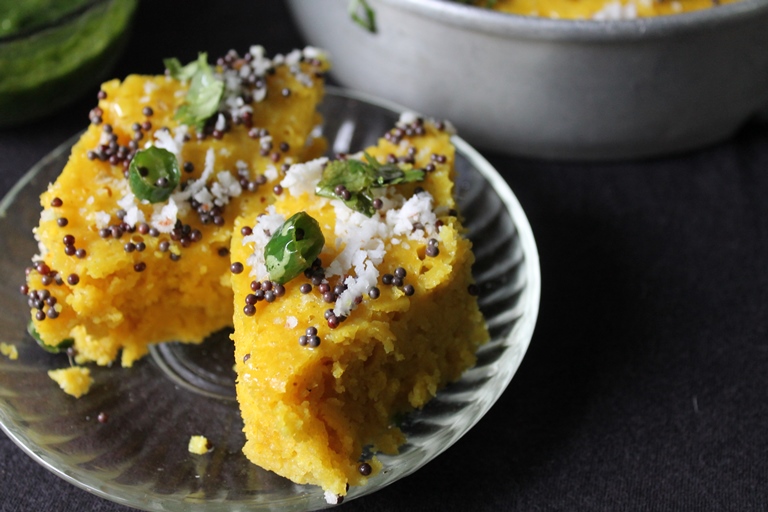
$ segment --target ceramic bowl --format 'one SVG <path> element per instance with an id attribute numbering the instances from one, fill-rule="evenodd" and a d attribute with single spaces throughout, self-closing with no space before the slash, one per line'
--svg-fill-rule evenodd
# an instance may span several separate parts
<path id="1" fill-rule="evenodd" d="M 748 121 L 768 112 L 768 0 L 745 0 L 700 11 L 653 18 L 608 21 L 547 19 L 512 15 L 442 0 L 368 0 L 376 14 L 377 32 L 371 33 L 349 19 L 348 0 L 287 0 L 295 20 L 308 43 L 329 50 L 333 64 L 332 76 L 343 85 L 393 100 L 421 113 L 451 120 L 464 138 L 478 147 L 517 155 L 553 159 L 606 160 L 656 156 L 696 148 L 727 138 Z"/>

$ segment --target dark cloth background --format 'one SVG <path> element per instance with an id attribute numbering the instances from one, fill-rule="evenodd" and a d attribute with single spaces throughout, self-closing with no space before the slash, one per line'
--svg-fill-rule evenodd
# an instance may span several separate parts
<path id="1" fill-rule="evenodd" d="M 547 511 L 551 510 L 746 511 L 768 510 L 768 246 L 768 126 L 752 125 L 721 144 L 683 155 L 638 162 L 568 164 L 529 160 L 485 153 L 517 194 L 532 224 L 541 257 L 542 293 L 540 316 L 530 349 L 510 386 L 486 417 L 453 447 L 418 472 L 374 494 L 342 505 L 347 511 Z M 165 0 L 141 3 L 130 45 L 113 73 L 118 78 L 132 72 L 162 73 L 162 58 L 172 56 L 188 62 L 201 50 L 218 57 L 231 47 L 243 52 L 253 43 L 263 44 L 271 55 L 304 45 L 281 1 L 195 2 Z M 63 481 L 31 460 L 5 436 L 0 434 L 0 511 L 125 511 L 130 509 L 96 497 Z M 0 192 L 4 195 L 31 165 L 87 125 L 87 112 L 95 103 L 96 88 L 88 97 L 44 122 L 0 131 Z"/>

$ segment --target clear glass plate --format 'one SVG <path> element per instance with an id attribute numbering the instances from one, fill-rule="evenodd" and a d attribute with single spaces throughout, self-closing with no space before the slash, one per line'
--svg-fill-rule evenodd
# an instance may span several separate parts
<path id="1" fill-rule="evenodd" d="M 24 331 L 30 310 L 18 290 L 31 257 L 37 250 L 31 231 L 39 220 L 39 195 L 65 165 L 73 140 L 61 146 L 29 171 L 0 203 L 0 311 L 0 341 L 15 344 L 20 354 L 16 362 L 0 355 L 0 425 L 12 440 L 39 463 L 64 479 L 99 496 L 129 506 L 152 511 L 210 511 L 258 510 L 301 511 L 328 507 L 319 487 L 298 485 L 249 463 L 240 450 L 245 441 L 234 392 L 233 354 L 226 332 L 218 333 L 201 345 L 164 344 L 155 348 L 131 369 L 91 367 L 95 382 L 89 394 L 77 400 L 61 392 L 45 372 L 69 366 L 66 355 L 44 353 Z M 479 350 L 478 363 L 421 410 L 407 416 L 402 426 L 409 439 L 397 456 L 380 456 L 385 468 L 365 486 L 351 489 L 346 500 L 369 494 L 413 472 L 447 449 L 472 427 L 498 399 L 517 370 L 530 341 L 538 313 L 540 290 L 539 259 L 530 226 L 514 194 L 490 164 L 464 141 L 456 136 L 458 177 L 456 191 L 477 259 L 474 270 L 481 291 L 479 300 L 493 339 Z M 326 122 L 324 128 L 333 153 L 356 151 L 374 143 L 398 119 L 400 108 L 362 95 L 330 88 L 322 108 Z M 187 452 L 188 438 L 195 434 L 204 434 L 216 445 L 213 451 L 201 457 Z M 106 424 L 96 420 L 101 412 L 109 415 Z"/>

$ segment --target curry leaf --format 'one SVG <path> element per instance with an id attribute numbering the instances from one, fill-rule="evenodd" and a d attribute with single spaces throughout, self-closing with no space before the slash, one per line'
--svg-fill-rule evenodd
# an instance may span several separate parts
<path id="1" fill-rule="evenodd" d="M 207 62 L 207 57 L 206 53 L 200 53 L 197 60 L 184 66 L 176 59 L 165 59 L 165 64 L 171 76 L 179 80 L 190 81 L 190 85 L 185 103 L 178 108 L 175 117 L 180 122 L 194 127 L 199 130 L 203 128 L 206 121 L 218 111 L 219 105 L 224 92 L 224 82 L 215 75 L 213 69 Z"/>

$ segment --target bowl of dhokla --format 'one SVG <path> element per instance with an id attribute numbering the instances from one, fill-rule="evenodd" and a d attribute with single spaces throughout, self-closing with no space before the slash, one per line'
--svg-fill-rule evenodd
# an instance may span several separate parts
<path id="1" fill-rule="evenodd" d="M 214 58 L 202 53 L 189 64 L 167 58 L 164 73 L 107 81 L 100 88 L 85 131 L 31 170 L 2 203 L 3 277 L 22 284 L 3 300 L 0 370 L 0 423 L 9 436 L 39 462 L 70 481 L 101 496 L 148 510 L 228 510 L 239 504 L 251 510 L 310 510 L 372 492 L 416 470 L 457 441 L 496 401 L 516 371 L 530 341 L 538 312 L 540 277 L 535 242 L 524 213 L 506 183 L 476 151 L 456 135 L 455 125 L 354 93 L 324 86 L 330 59 L 314 46 L 270 57 L 260 45 Z"/>
<path id="2" fill-rule="evenodd" d="M 326 47 L 334 56 L 333 77 L 342 85 L 390 99 L 429 115 L 450 118 L 469 142 L 483 149 L 538 158 L 596 160 L 650 157 L 688 150 L 723 140 L 752 119 L 766 119 L 768 104 L 768 0 L 355 0 L 288 1 L 295 20 L 308 43 Z"/>

